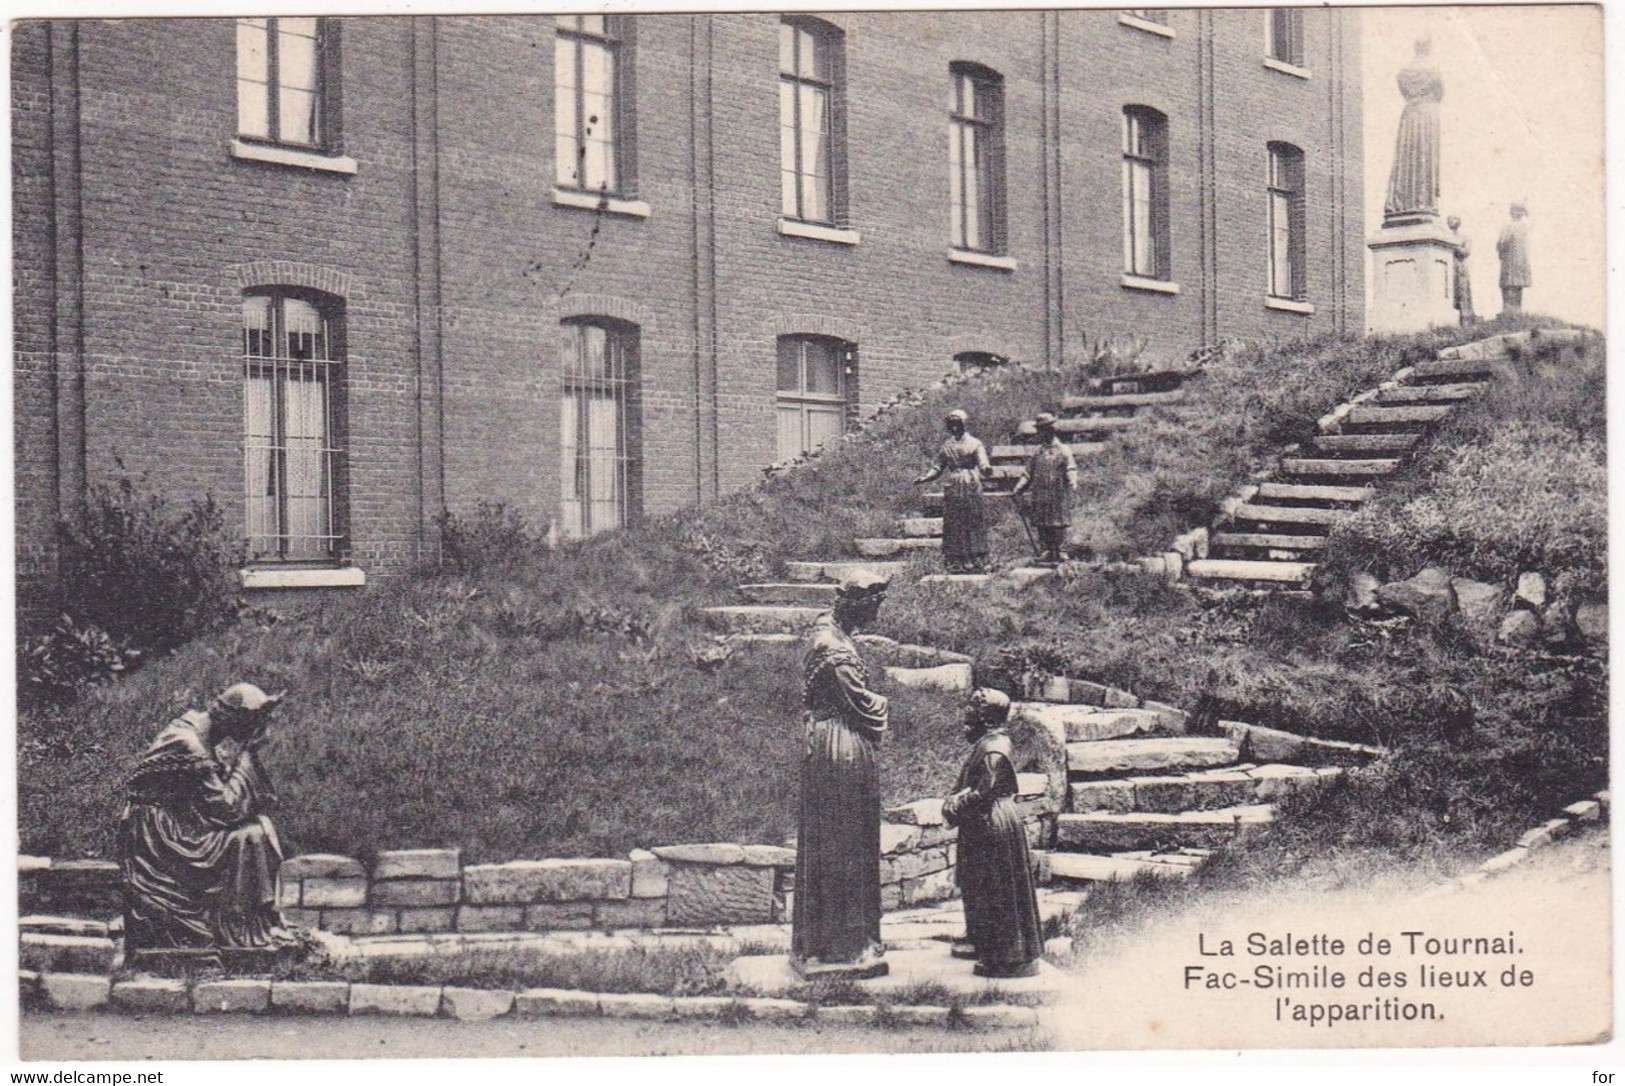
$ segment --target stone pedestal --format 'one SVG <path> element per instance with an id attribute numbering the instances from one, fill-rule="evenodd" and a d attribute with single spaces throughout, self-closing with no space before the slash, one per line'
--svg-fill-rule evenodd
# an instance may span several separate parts
<path id="1" fill-rule="evenodd" d="M 1372 257 L 1371 279 L 1372 289 L 1368 320 L 1372 333 L 1406 333 L 1459 324 L 1459 314 L 1454 307 L 1454 247 L 1452 233 L 1438 219 L 1429 217 L 1386 223 L 1368 242 Z"/>

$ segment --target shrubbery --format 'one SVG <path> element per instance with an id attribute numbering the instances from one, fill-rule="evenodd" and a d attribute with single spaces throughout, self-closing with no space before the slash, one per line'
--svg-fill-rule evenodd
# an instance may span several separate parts
<path id="1" fill-rule="evenodd" d="M 237 616 L 239 601 L 235 571 L 242 562 L 241 546 L 227 535 L 221 510 L 209 497 L 198 498 L 176 509 L 167 499 L 125 475 L 112 484 L 92 488 L 82 519 L 59 525 L 56 576 L 20 599 L 19 676 L 23 702 L 69 700 L 87 685 L 120 675 L 139 658 L 157 657 Z"/>

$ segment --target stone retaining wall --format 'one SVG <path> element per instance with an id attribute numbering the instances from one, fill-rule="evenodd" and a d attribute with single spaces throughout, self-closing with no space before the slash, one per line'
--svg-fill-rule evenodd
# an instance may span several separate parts
<path id="1" fill-rule="evenodd" d="M 282 864 L 278 902 L 289 923 L 349 934 L 641 929 L 788 922 L 793 904 L 795 851 L 779 846 L 715 843 L 674 845 L 633 850 L 623 859 L 546 859 L 465 865 L 457 848 L 381 851 L 369 868 L 357 858 L 307 853 L 289 858 Z M 882 826 L 881 884 L 883 908 L 892 909 L 954 897 L 955 831 L 944 825 L 940 799 L 927 799 L 888 810 Z M 120 912 L 118 865 L 107 861 L 59 861 L 23 856 L 19 870 L 22 910 L 108 917 Z M 1022 773 L 1018 805 L 1034 847 L 1041 847 L 1050 834 L 1055 808 L 1046 798 L 1043 775 Z"/>

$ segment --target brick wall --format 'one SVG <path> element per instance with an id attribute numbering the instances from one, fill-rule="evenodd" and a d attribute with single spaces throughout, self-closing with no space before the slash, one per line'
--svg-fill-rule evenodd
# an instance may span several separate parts
<path id="1" fill-rule="evenodd" d="M 556 517 L 559 503 L 560 318 L 615 317 L 638 327 L 643 511 L 660 514 L 752 482 L 775 456 L 775 336 L 832 330 L 857 344 L 858 399 L 864 406 L 941 376 L 959 351 L 984 351 L 1035 361 L 1076 358 L 1086 340 L 1143 341 L 1151 358 L 1171 359 L 1220 334 L 1289 337 L 1362 324 L 1359 188 L 1359 124 L 1355 14 L 1305 10 L 1307 80 L 1264 68 L 1262 11 L 1170 11 L 1171 38 L 1122 25 L 1113 11 L 829 15 L 845 45 L 848 221 L 862 238 L 856 246 L 782 235 L 779 228 L 777 15 L 641 16 L 636 21 L 637 196 L 649 205 L 647 218 L 561 206 L 553 194 L 553 21 L 545 17 L 343 19 L 342 134 L 354 175 L 235 159 L 235 33 L 232 20 L 123 20 L 18 24 L 13 55 L 16 459 L 20 570 L 45 561 L 52 518 L 121 461 L 176 497 L 212 492 L 235 525 L 243 521 L 240 299 L 245 288 L 291 282 L 343 284 L 350 529 L 355 560 L 371 572 L 399 568 L 435 542 L 429 520 L 442 507 L 503 500 L 540 525 Z M 945 111 L 950 63 L 972 61 L 1003 75 L 1009 270 L 949 261 Z M 1129 103 L 1153 106 L 1169 117 L 1174 296 L 1121 287 L 1120 110 Z M 1310 316 L 1264 309 L 1264 142 L 1290 140 L 1307 154 Z"/>

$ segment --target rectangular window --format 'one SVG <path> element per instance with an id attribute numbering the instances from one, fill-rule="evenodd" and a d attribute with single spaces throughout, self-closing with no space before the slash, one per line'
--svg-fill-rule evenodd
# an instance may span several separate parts
<path id="1" fill-rule="evenodd" d="M 332 20 L 312 18 L 274 17 L 237 19 L 238 135 L 248 140 L 330 151 L 336 147 L 337 28 Z"/>
<path id="2" fill-rule="evenodd" d="M 1003 175 L 1002 80 L 993 72 L 956 64 L 951 70 L 952 81 L 949 135 L 951 243 L 954 248 L 989 253 L 1003 252 Z"/>
<path id="3" fill-rule="evenodd" d="M 1269 10 L 1267 28 L 1268 54 L 1273 60 L 1299 67 L 1303 67 L 1304 57 L 1302 10 L 1295 8 L 1277 8 Z"/>
<path id="4" fill-rule="evenodd" d="M 807 222 L 837 224 L 844 187 L 841 174 L 839 57 L 840 45 L 839 31 L 825 23 L 805 18 L 785 19 L 780 24 L 780 60 L 781 212 L 784 217 Z"/>
<path id="5" fill-rule="evenodd" d="M 1269 145 L 1268 190 L 1269 272 L 1269 295 L 1278 298 L 1300 300 L 1306 297 L 1304 170 L 1302 150 L 1287 144 L 1273 143 Z"/>
<path id="6" fill-rule="evenodd" d="M 251 559 L 262 561 L 330 562 L 340 556 L 342 539 L 339 495 L 343 453 L 339 438 L 341 414 L 340 350 L 332 307 L 323 308 L 311 300 L 282 293 L 251 294 L 244 298 L 246 531 Z"/>
<path id="7" fill-rule="evenodd" d="M 1172 278 L 1169 237 L 1167 121 L 1161 113 L 1144 107 L 1126 107 L 1123 114 L 1123 248 L 1125 273 L 1145 278 L 1168 280 Z"/>
<path id="8" fill-rule="evenodd" d="M 1124 13 L 1134 17 L 1141 21 L 1163 25 L 1167 25 L 1167 9 L 1123 9 Z"/>
<path id="9" fill-rule="evenodd" d="M 812 336 L 784 336 L 779 338 L 777 348 L 777 374 L 778 460 L 788 460 L 819 448 L 829 441 L 838 439 L 845 430 L 852 382 L 848 379 L 847 368 L 852 352 L 850 345 L 838 339 Z"/>
<path id="10" fill-rule="evenodd" d="M 636 414 L 637 334 L 631 326 L 574 320 L 563 324 L 563 376 L 561 402 L 561 526 L 566 537 L 579 538 L 626 525 L 637 511 L 639 483 Z"/>
<path id="11" fill-rule="evenodd" d="M 560 188 L 625 195 L 632 191 L 632 110 L 631 19 L 604 15 L 556 16 L 555 83 L 556 183 Z"/>

